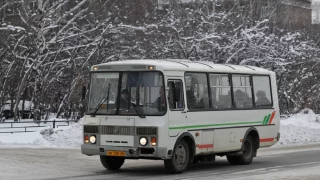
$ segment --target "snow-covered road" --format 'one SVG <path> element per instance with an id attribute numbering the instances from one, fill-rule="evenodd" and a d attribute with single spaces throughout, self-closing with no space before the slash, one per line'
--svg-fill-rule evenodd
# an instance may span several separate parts
<path id="1" fill-rule="evenodd" d="M 310 146 L 293 147 L 271 148 L 259 150 L 258 156 L 251 165 L 241 166 L 233 166 L 228 164 L 225 158 L 217 158 L 216 163 L 206 164 L 198 164 L 190 166 L 185 173 L 177 175 L 172 175 L 166 174 L 162 161 L 135 160 L 127 161 L 123 167 L 119 172 L 113 173 L 109 172 L 102 167 L 97 156 L 90 157 L 82 155 L 79 149 L 50 149 L 28 148 L 0 148 L 0 179 L 7 180 L 23 179 L 26 180 L 48 179 L 46 180 L 61 179 L 75 180 L 88 179 L 98 180 L 115 179 L 127 180 L 140 179 L 164 179 L 169 180 L 186 179 L 190 180 L 195 179 L 199 180 L 212 179 L 232 179 L 236 180 L 243 179 L 249 180 L 264 179 L 309 179 L 320 179 L 320 145 L 308 145 Z"/>
<path id="2" fill-rule="evenodd" d="M 199 180 L 212 179 L 229 179 L 233 180 L 244 179 L 248 180 L 265 179 L 320 179 L 320 135 L 320 116 L 315 114 L 311 111 L 306 110 L 289 118 L 281 120 L 281 124 L 280 128 L 281 136 L 280 141 L 273 147 L 266 149 L 260 149 L 258 156 L 250 166 L 232 166 L 228 164 L 225 158 L 217 158 L 216 162 L 212 164 L 198 164 L 190 166 L 187 172 L 179 175 L 169 175 L 165 173 L 162 161 L 157 161 L 137 160 L 139 161 L 128 160 L 119 173 L 110 173 L 103 168 L 97 156 L 90 157 L 82 155 L 79 148 L 82 143 L 82 127 L 83 120 L 68 127 L 56 129 L 47 128 L 37 132 L 30 133 L 4 134 L 0 134 L 0 180 L 23 179 L 98 179 L 125 179 L 165 179 L 169 180 L 174 179 L 195 179 Z"/>

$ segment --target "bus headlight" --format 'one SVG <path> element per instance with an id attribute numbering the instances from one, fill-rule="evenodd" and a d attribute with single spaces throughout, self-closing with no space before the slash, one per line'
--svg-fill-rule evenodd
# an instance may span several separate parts
<path id="1" fill-rule="evenodd" d="M 143 138 L 140 138 L 139 143 L 140 141 L 140 145 L 145 146 L 146 146 L 148 142 L 146 138 L 145 137 L 141 137 Z"/>
<path id="2" fill-rule="evenodd" d="M 96 136 L 90 136 L 90 142 L 93 144 L 97 143 L 96 142 Z"/>

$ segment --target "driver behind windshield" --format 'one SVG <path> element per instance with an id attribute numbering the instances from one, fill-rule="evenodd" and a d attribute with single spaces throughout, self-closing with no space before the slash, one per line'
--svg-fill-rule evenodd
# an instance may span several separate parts
<path id="1" fill-rule="evenodd" d="M 120 109 L 128 108 L 128 100 L 129 94 L 127 89 L 123 89 L 121 92 L 120 103 Z M 116 103 L 117 105 L 117 102 Z"/>
<path id="2" fill-rule="evenodd" d="M 152 105 L 151 107 L 156 107 L 160 112 L 165 111 L 166 104 L 164 103 L 166 103 L 165 98 L 165 92 L 164 88 L 161 88 L 159 92 L 159 96 L 156 100 Z"/>

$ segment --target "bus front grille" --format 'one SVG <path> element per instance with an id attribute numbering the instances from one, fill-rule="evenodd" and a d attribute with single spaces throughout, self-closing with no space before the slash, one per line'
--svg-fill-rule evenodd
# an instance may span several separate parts
<path id="1" fill-rule="evenodd" d="M 85 125 L 83 130 L 85 134 L 86 133 L 98 133 L 98 126 L 89 126 Z"/>
<path id="2" fill-rule="evenodd" d="M 137 127 L 136 129 L 137 135 L 157 135 L 157 128 L 155 127 Z"/>
<path id="3" fill-rule="evenodd" d="M 126 126 L 102 126 L 101 129 L 101 134 L 122 135 L 134 135 L 134 127 Z"/>
<path id="4" fill-rule="evenodd" d="M 157 128 L 155 127 L 136 127 L 136 128 L 132 126 L 101 126 L 101 134 L 108 135 L 157 135 Z"/>

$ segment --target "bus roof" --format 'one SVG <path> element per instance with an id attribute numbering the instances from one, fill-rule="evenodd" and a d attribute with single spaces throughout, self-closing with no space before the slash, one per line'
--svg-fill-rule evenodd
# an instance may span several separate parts
<path id="1" fill-rule="evenodd" d="M 143 67 L 154 66 L 155 70 L 167 71 L 171 71 L 204 72 L 230 73 L 258 74 L 274 74 L 274 72 L 266 69 L 261 68 L 254 66 L 241 65 L 223 64 L 216 64 L 212 62 L 208 61 L 194 61 L 183 59 L 144 59 L 142 60 L 136 59 L 132 60 L 126 60 L 110 62 L 96 65 L 91 68 L 94 70 L 94 67 L 98 67 L 100 71 L 101 70 L 107 70 L 111 71 L 112 69 L 116 70 L 120 70 L 119 67 L 130 67 L 128 66 Z M 111 68 L 116 67 L 118 68 Z M 138 70 L 137 68 L 134 69 Z"/>

